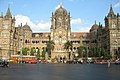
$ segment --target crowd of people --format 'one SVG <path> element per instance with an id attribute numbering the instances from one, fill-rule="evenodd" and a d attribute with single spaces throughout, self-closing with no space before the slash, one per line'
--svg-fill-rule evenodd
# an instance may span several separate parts
<path id="1" fill-rule="evenodd" d="M 9 62 L 6 60 L 1 60 L 0 62 L 0 66 L 3 67 L 9 67 Z"/>

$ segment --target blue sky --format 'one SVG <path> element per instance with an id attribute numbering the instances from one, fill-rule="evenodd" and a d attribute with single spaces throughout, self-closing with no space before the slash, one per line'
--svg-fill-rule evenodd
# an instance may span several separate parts
<path id="1" fill-rule="evenodd" d="M 13 15 L 14 16 L 16 17 L 16 26 L 20 24 L 21 23 L 25 24 L 27 22 L 30 26 L 34 33 L 35 32 L 49 32 L 50 28 L 50 21 L 51 13 L 55 11 L 57 6 L 62 2 L 63 2 L 63 5 L 66 10 L 71 13 L 71 23 L 72 31 L 75 32 L 88 32 L 91 26 L 94 24 L 94 23 L 96 19 L 97 23 L 101 22 L 104 26 L 104 17 L 108 14 L 109 10 L 110 4 L 112 4 L 114 12 L 116 13 L 120 13 L 120 0 L 0 0 L 0 12 L 3 12 L 5 14 L 8 7 L 10 4 L 10 8 Z"/>

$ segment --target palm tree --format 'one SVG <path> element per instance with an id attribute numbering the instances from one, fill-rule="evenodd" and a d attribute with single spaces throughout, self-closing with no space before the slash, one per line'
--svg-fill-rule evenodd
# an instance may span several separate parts
<path id="1" fill-rule="evenodd" d="M 45 60 L 46 48 L 44 47 L 43 46 L 42 51 L 41 59 Z"/>
<path id="2" fill-rule="evenodd" d="M 77 49 L 79 56 L 79 57 L 83 57 L 84 53 L 85 49 L 84 51 L 84 46 L 79 46 Z"/>
<path id="3" fill-rule="evenodd" d="M 25 47 L 26 48 L 22 48 L 22 53 L 23 55 L 27 55 L 27 53 L 29 50 L 29 49 Z"/>
<path id="4" fill-rule="evenodd" d="M 55 43 L 51 40 L 50 36 L 48 36 L 49 38 L 49 40 L 46 44 L 46 51 L 48 54 L 50 58 L 51 56 L 51 51 L 55 49 L 54 48 Z"/>
<path id="5" fill-rule="evenodd" d="M 36 50 L 37 48 L 37 52 L 35 53 L 37 53 L 36 56 L 39 61 L 40 57 L 40 50 L 37 46 Z"/>
<path id="6" fill-rule="evenodd" d="M 36 52 L 35 47 L 32 47 L 30 52 L 30 56 L 31 54 L 33 56 L 35 53 Z"/>
<path id="7" fill-rule="evenodd" d="M 71 57 L 70 50 L 72 51 L 73 45 L 74 44 L 70 41 L 67 41 L 64 45 L 64 49 L 66 49 L 69 54 L 69 61 L 70 59 L 70 55 Z"/>

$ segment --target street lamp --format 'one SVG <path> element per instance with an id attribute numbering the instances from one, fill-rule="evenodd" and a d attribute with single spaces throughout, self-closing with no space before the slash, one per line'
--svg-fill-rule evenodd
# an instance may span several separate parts
<path id="1" fill-rule="evenodd" d="M 89 57 L 88 52 L 89 52 L 88 49 L 88 45 L 87 48 L 86 52 L 87 58 Z"/>
<path id="2" fill-rule="evenodd" d="M 22 48 L 21 46 L 20 53 L 20 61 L 22 64 L 22 59 L 23 55 L 22 52 Z"/>
<path id="3" fill-rule="evenodd" d="M 77 60 L 78 54 L 78 53 L 75 53 L 75 57 Z"/>
<path id="4" fill-rule="evenodd" d="M 35 54 L 36 56 L 38 52 L 38 48 L 36 48 L 36 54 Z"/>
<path id="5" fill-rule="evenodd" d="M 0 45 L 0 59 L 2 59 L 2 47 Z"/>
<path id="6" fill-rule="evenodd" d="M 117 55 L 116 55 L 118 59 L 118 41 L 116 40 L 115 39 L 115 43 L 116 47 L 115 45 L 116 48 L 114 52 L 114 56 L 116 53 Z"/>
<path id="7" fill-rule="evenodd" d="M 85 50 L 83 48 L 82 53 L 82 57 L 83 59 L 84 55 Z"/>

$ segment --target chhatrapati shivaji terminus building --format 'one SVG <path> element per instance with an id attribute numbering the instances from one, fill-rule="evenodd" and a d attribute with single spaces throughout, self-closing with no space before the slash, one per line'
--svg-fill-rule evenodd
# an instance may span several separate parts
<path id="1" fill-rule="evenodd" d="M 15 25 L 15 17 L 13 17 L 9 7 L 5 15 L 1 14 L 0 19 L 0 57 L 10 58 L 13 55 L 21 54 L 21 51 L 24 52 L 22 55 L 37 55 L 39 52 L 40 58 L 40 59 L 47 54 L 52 59 L 61 59 L 61 58 L 65 60 L 72 59 L 75 57 L 78 52 L 78 48 L 81 46 L 83 46 L 87 48 L 87 50 L 88 56 L 92 56 L 93 52 L 92 50 L 96 47 L 105 49 L 105 51 L 113 56 L 114 56 L 116 52 L 120 54 L 120 15 L 118 14 L 116 15 L 113 10 L 111 5 L 110 10 L 110 11 L 106 17 L 105 18 L 105 26 L 102 26 L 100 23 L 99 25 L 96 23 L 91 27 L 90 32 L 80 32 L 82 31 L 76 32 L 72 32 L 71 29 L 71 17 L 70 12 L 67 11 L 63 6 L 64 5 L 60 5 L 51 15 L 51 23 L 50 32 L 38 33 L 33 33 L 30 27 L 27 23 L 27 21 L 25 25 L 20 24 L 17 28 Z M 46 47 L 51 45 L 48 45 L 48 42 L 52 42 L 54 43 L 54 47 L 51 51 L 51 55 L 46 52 Z M 68 42 L 72 43 L 72 49 L 70 49 L 66 50 L 64 47 L 66 42 Z M 67 54 L 70 53 L 72 54 Z"/>

